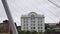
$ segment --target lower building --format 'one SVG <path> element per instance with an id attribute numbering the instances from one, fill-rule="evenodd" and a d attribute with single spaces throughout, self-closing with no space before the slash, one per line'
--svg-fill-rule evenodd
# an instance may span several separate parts
<path id="1" fill-rule="evenodd" d="M 6 21 L 3 21 L 3 23 L 0 23 L 0 34 L 10 34 L 10 25 L 8 20 L 4 20 Z"/>
<path id="2" fill-rule="evenodd" d="M 48 23 L 49 27 L 50 28 L 56 30 L 50 34 L 60 34 L 60 22 L 58 23 Z"/>

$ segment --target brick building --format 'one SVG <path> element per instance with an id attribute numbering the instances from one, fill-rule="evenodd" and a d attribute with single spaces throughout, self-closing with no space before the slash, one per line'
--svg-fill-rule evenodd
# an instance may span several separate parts
<path id="1" fill-rule="evenodd" d="M 3 23 L 0 23 L 0 34 L 10 34 L 10 25 L 8 20 L 4 20 L 6 21 L 3 21 Z"/>
<path id="2" fill-rule="evenodd" d="M 48 23 L 50 29 L 51 28 L 55 30 L 55 32 L 50 33 L 53 34 L 60 34 L 60 22 L 58 23 Z"/>

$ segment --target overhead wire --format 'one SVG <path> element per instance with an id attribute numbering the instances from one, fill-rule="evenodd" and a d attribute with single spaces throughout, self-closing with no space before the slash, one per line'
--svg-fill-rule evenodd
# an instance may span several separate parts
<path id="1" fill-rule="evenodd" d="M 59 6 L 51 1 L 49 0 L 47 0 L 56 6 L 60 8 L 60 6 Z"/>
<path id="2" fill-rule="evenodd" d="M 16 7 L 12 8 L 15 9 L 17 11 L 15 8 Z M 17 5 L 16 2 L 15 5 Z M 21 9 L 23 9 L 22 7 Z M 19 13 L 18 11 L 17 13 Z M 47 20 L 46 22 L 48 22 Z M 19 6 L 18 7 L 19 9 Z"/>
<path id="3" fill-rule="evenodd" d="M 16 4 L 18 8 L 21 8 L 24 12 L 26 11 L 15 3 Z M 32 5 L 39 11 L 41 10 L 37 9 L 38 8 L 31 3 L 31 5 Z M 53 20 L 50 16 L 47 17 L 51 18 L 51 20 L 55 21 L 55 22 L 57 21 Z M 20 13 L 17 11 L 16 9 L 17 13 Z M 27 8 L 26 5 L 25 7 Z M 30 3 L 29 2 L 29 4 L 30 4 Z M 44 8 L 44 7 L 43 6 L 43 8 Z M 14 7 L 14 9 L 15 9 L 15 8 Z M 42 13 L 43 13 L 43 12 L 42 11 Z"/>
<path id="4" fill-rule="evenodd" d="M 33 5 L 34 4 L 27 2 L 30 4 L 36 8 L 36 9 L 40 11 L 41 10 L 37 9 L 37 7 Z M 51 20 L 54 20 L 52 21 L 57 22 L 49 16 L 47 15 L 50 19 L 51 18 Z M 44 13 L 43 11 L 42 13 Z M 41 5 L 40 4 L 40 6 L 41 6 Z"/>
<path id="5" fill-rule="evenodd" d="M 56 18 L 57 16 L 56 15 L 51 12 L 52 11 L 47 8 L 45 6 L 44 8 L 48 9 L 50 13 L 52 13 Z M 37 0 L 37 2 L 38 2 L 38 1 Z M 40 5 L 41 5 L 41 4 L 40 3 Z M 58 18 L 59 18 L 59 17 L 58 16 Z"/>
<path id="6" fill-rule="evenodd" d="M 59 19 L 60 19 L 60 17 L 56 16 L 52 11 L 48 11 L 51 13 L 56 17 Z M 55 8 L 47 3 L 46 2 L 45 0 L 44 0 L 46 4 L 47 4 L 55 9 Z M 56 11 L 57 11 L 57 10 L 56 9 Z"/>

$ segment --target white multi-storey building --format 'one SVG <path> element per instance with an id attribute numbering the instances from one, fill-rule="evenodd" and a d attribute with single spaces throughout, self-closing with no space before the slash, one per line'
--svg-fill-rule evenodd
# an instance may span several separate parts
<path id="1" fill-rule="evenodd" d="M 40 15 L 34 12 L 32 12 L 27 15 L 22 15 L 21 18 L 21 30 L 28 31 L 26 30 L 31 31 L 44 32 L 45 30 L 45 26 L 44 19 L 44 15 Z"/>

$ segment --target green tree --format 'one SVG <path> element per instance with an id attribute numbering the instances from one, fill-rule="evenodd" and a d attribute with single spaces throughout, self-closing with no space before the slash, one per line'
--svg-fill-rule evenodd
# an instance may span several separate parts
<path id="1" fill-rule="evenodd" d="M 38 34 L 42 34 L 42 32 L 38 32 Z"/>
<path id="2" fill-rule="evenodd" d="M 46 31 L 49 27 L 49 25 L 47 24 L 45 24 L 45 29 Z"/>
<path id="3" fill-rule="evenodd" d="M 25 34 L 31 34 L 31 32 L 30 31 L 26 31 Z"/>
<path id="4" fill-rule="evenodd" d="M 25 34 L 25 31 L 18 31 L 19 34 Z"/>
<path id="5" fill-rule="evenodd" d="M 55 30 L 53 29 L 47 29 L 45 32 L 45 34 L 49 34 L 53 32 L 55 32 Z"/>
<path id="6" fill-rule="evenodd" d="M 35 31 L 32 31 L 31 34 L 39 34 Z"/>

